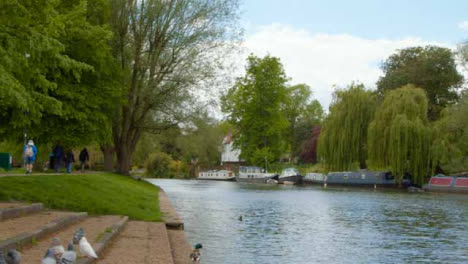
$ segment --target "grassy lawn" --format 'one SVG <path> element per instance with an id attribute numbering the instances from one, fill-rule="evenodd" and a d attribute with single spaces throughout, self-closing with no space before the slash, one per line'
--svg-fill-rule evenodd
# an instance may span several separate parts
<path id="1" fill-rule="evenodd" d="M 157 187 L 146 182 L 133 180 L 130 177 L 106 173 L 101 174 L 81 175 L 52 175 L 24 177 L 16 177 L 12 176 L 0 177 L 0 200 L 7 201 L 11 200 L 43 203 L 46 208 L 88 212 L 90 214 L 111 214 L 128 215 L 131 219 L 151 221 L 161 221 L 161 213 L 159 209 L 158 191 Z"/>

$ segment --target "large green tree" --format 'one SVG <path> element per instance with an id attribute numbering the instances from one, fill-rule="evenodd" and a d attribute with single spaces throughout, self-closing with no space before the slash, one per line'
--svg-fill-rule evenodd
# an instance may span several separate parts
<path id="1" fill-rule="evenodd" d="M 0 138 L 21 142 L 23 130 L 28 133 L 28 137 L 33 138 L 41 144 L 58 140 L 69 146 L 87 143 L 100 136 L 108 135 L 109 121 L 105 106 L 114 98 L 115 92 L 111 76 L 116 72 L 112 69 L 113 59 L 108 43 L 112 34 L 106 25 L 93 22 L 92 19 L 103 15 L 97 10 L 89 10 L 87 1 L 82 0 L 66 1 L 13 1 L 1 1 L 0 9 Z"/>
<path id="2" fill-rule="evenodd" d="M 335 91 L 329 114 L 324 120 L 318 143 L 318 152 L 319 160 L 325 163 L 328 170 L 345 170 L 354 169 L 357 167 L 366 168 L 367 150 L 367 138 L 368 124 L 372 121 L 376 106 L 376 98 L 373 92 L 368 90 L 361 84 L 352 84 L 346 89 Z"/>
<path id="3" fill-rule="evenodd" d="M 282 107 L 285 115 L 288 120 L 289 124 L 286 135 L 288 139 L 288 146 L 290 159 L 293 159 L 299 155 L 301 145 L 306 139 L 309 136 L 313 126 L 318 124 L 322 118 L 323 110 L 320 104 L 317 100 L 310 100 L 312 93 L 309 86 L 305 84 L 300 84 L 287 87 L 287 94 L 286 99 Z"/>
<path id="4" fill-rule="evenodd" d="M 286 101 L 288 93 L 286 83 L 288 79 L 278 58 L 270 56 L 259 58 L 251 54 L 246 61 L 248 63 L 245 76 L 238 79 L 236 83 L 223 98 L 223 111 L 228 114 L 230 122 L 235 126 L 235 145 L 241 149 L 241 157 L 246 160 L 251 164 L 262 165 L 267 161 L 271 162 L 276 160 L 283 154 L 286 149 L 287 141 L 284 136 L 288 127 L 288 121 L 282 108 L 284 102 Z"/>
<path id="5" fill-rule="evenodd" d="M 433 124 L 434 132 L 434 140 L 431 147 L 432 159 L 437 168 L 443 172 L 449 174 L 468 171 L 468 94 L 464 94 L 457 104 L 450 106 L 442 112 L 442 117 Z"/>
<path id="6" fill-rule="evenodd" d="M 428 115 L 430 120 L 436 120 L 439 116 L 440 111 L 448 105 L 452 104 L 458 100 L 458 90 L 463 82 L 463 76 L 458 72 L 454 58 L 454 54 L 450 49 L 434 46 L 428 46 L 424 47 L 414 47 L 403 49 L 392 55 L 383 63 L 382 68 L 385 75 L 378 80 L 377 85 L 379 94 L 383 97 L 387 91 L 394 90 L 408 84 L 412 84 L 425 90 L 429 101 L 429 108 Z"/>
<path id="7" fill-rule="evenodd" d="M 383 102 L 376 111 L 375 118 L 369 126 L 369 161 L 372 166 L 379 169 L 390 169 L 400 184 L 406 172 L 410 174 L 414 183 L 422 186 L 426 176 L 430 175 L 431 169 L 431 153 L 432 131 L 427 117 L 428 105 L 428 100 L 425 91 L 412 85 L 406 85 L 404 87 L 391 91 L 386 94 Z"/>
<path id="8" fill-rule="evenodd" d="M 159 132 L 171 127 L 184 120 L 185 115 L 196 102 L 190 102 L 192 96 L 202 84 L 208 85 L 205 81 L 212 78 L 221 64 L 224 55 L 238 35 L 235 22 L 237 18 L 238 0 L 173 0 L 169 1 L 153 0 L 113 0 L 111 9 L 112 11 L 111 24 L 114 34 L 112 45 L 114 56 L 119 62 L 120 70 L 126 74 L 118 80 L 124 88 L 125 103 L 121 104 L 113 121 L 113 145 L 103 148 L 105 154 L 110 154 L 109 148 L 115 149 L 118 161 L 117 171 L 124 174 L 128 173 L 134 151 L 143 132 Z"/>

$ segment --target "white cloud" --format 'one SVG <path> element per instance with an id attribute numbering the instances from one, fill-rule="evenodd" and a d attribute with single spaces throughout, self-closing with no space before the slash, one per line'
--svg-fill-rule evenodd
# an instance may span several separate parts
<path id="1" fill-rule="evenodd" d="M 269 54 L 280 58 L 284 66 L 287 75 L 292 78 L 291 84 L 304 83 L 310 85 L 315 96 L 327 110 L 330 102 L 335 85 L 343 87 L 353 81 L 359 81 L 371 88 L 375 87 L 375 83 L 382 73 L 379 67 L 382 61 L 399 49 L 411 46 L 434 44 L 432 45 L 449 46 L 444 44 L 425 41 L 419 38 L 407 38 L 395 40 L 383 39 L 367 39 L 346 34 L 333 35 L 325 34 L 312 34 L 304 30 L 281 24 L 274 24 L 262 27 L 254 33 L 246 36 L 244 44 L 246 52 L 239 64 L 243 66 L 247 55 L 253 53 L 258 56 Z M 243 74 L 243 67 L 239 67 L 239 74 Z"/>
<path id="2" fill-rule="evenodd" d="M 463 21 L 459 23 L 458 22 L 458 26 L 461 30 L 465 31 L 468 31 L 468 20 L 464 20 L 466 21 Z"/>

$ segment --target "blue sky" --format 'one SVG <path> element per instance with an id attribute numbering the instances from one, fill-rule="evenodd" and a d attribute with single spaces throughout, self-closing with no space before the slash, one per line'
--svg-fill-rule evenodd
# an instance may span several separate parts
<path id="1" fill-rule="evenodd" d="M 468 1 L 442 0 L 405 0 L 384 1 L 380 0 L 340 0 L 243 0 L 241 22 L 245 28 L 244 51 L 243 55 L 235 59 L 238 66 L 237 76 L 244 74 L 245 57 L 250 53 L 260 56 L 269 54 L 280 58 L 287 74 L 291 79 L 290 84 L 304 83 L 310 86 L 315 97 L 327 110 L 332 98 L 333 91 L 338 87 L 345 87 L 352 82 L 360 82 L 370 89 L 375 89 L 375 83 L 382 74 L 380 67 L 383 61 L 398 50 L 413 46 L 435 45 L 455 49 L 457 44 L 468 39 Z"/>
<path id="2" fill-rule="evenodd" d="M 388 38 L 419 37 L 425 40 L 443 42 L 454 45 L 468 38 L 468 31 L 464 31 L 457 26 L 460 22 L 468 20 L 468 0 L 445 0 L 333 0 L 244 0 L 243 8 L 243 21 L 253 26 L 264 25 L 274 23 L 286 24 L 299 28 L 305 29 L 311 33 L 319 33 L 336 34 L 345 33 L 366 38 Z M 248 34 L 253 28 L 248 28 Z"/>

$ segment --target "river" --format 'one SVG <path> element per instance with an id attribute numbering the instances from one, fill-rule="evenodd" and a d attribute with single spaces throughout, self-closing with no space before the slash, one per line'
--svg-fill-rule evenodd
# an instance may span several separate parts
<path id="1" fill-rule="evenodd" d="M 468 195 L 421 193 L 413 193 L 355 188 L 324 188 L 313 186 L 303 186 L 263 185 L 228 182 L 156 179 L 149 181 L 162 187 L 184 220 L 186 234 L 190 243 L 203 243 L 202 263 L 221 264 L 325 263 L 413 263 L 417 262 L 438 263 L 468 263 Z"/>

